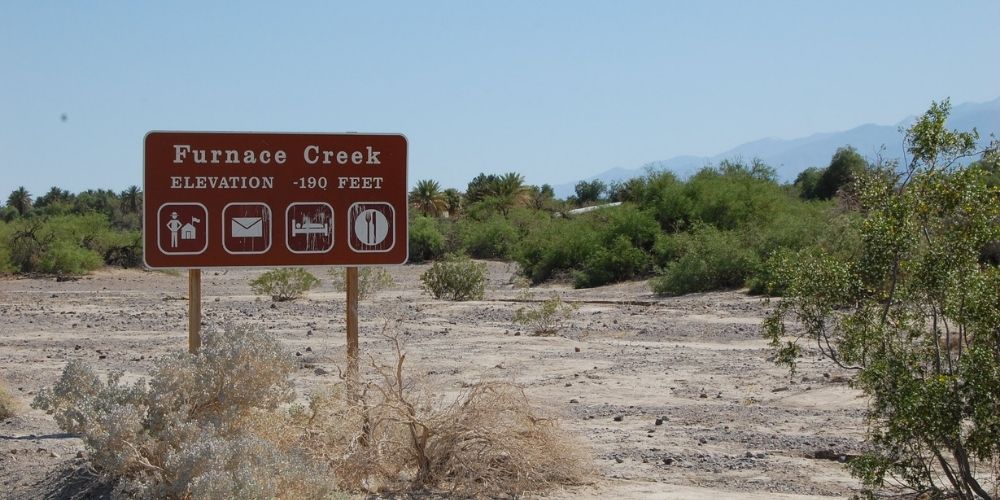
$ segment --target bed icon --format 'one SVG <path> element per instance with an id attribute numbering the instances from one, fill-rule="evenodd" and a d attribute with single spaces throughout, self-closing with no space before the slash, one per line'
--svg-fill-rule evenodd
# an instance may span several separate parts
<path id="1" fill-rule="evenodd" d="M 329 235 L 329 223 L 311 222 L 308 217 L 303 217 L 303 219 L 294 223 L 292 230 L 292 236 L 314 234 Z"/>
<path id="2" fill-rule="evenodd" d="M 324 202 L 298 203 L 289 204 L 286 210 L 285 221 L 285 238 L 287 250 L 297 254 L 325 253 L 331 251 L 334 245 L 334 212 L 332 206 Z"/>

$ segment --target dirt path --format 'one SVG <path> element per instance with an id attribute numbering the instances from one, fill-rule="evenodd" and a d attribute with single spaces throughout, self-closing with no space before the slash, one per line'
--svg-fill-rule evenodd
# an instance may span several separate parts
<path id="1" fill-rule="evenodd" d="M 599 475 L 592 486 L 553 493 L 555 498 L 800 498 L 804 496 L 849 496 L 856 484 L 838 461 L 811 458 L 818 452 L 832 451 L 834 456 L 857 454 L 862 436 L 864 401 L 844 383 L 844 374 L 818 359 L 806 360 L 794 378 L 768 361 L 769 350 L 757 331 L 766 310 L 760 299 L 736 292 L 699 294 L 676 298 L 655 298 L 642 281 L 582 291 L 551 285 L 533 291 L 539 300 L 556 293 L 580 306 L 559 337 L 536 337 L 513 323 L 519 295 L 509 284 L 511 270 L 504 264 L 491 262 L 486 301 L 459 303 L 439 302 L 420 292 L 419 277 L 425 266 L 391 268 L 397 284 L 361 305 L 361 353 L 385 354 L 388 346 L 377 336 L 386 320 L 399 320 L 411 371 L 451 394 L 482 378 L 512 379 L 525 385 L 530 395 L 566 416 L 566 425 L 590 443 Z M 0 374 L 27 409 L 18 416 L 0 423 L 0 498 L 38 498 L 58 496 L 60 473 L 83 463 L 80 439 L 61 434 L 49 416 L 26 407 L 37 390 L 54 383 L 67 360 L 83 359 L 102 371 L 123 370 L 131 377 L 146 373 L 157 356 L 186 347 L 186 277 L 181 274 L 106 269 L 77 281 L 59 282 L 49 279 L 8 279 L 0 281 Z M 274 332 L 301 361 L 295 384 L 300 396 L 331 382 L 344 354 L 343 297 L 326 284 L 300 301 L 273 305 L 252 295 L 248 283 L 260 270 L 206 270 L 203 274 L 204 320 L 208 330 L 232 322 L 257 322 Z M 313 270 L 324 279 L 325 269 Z"/>

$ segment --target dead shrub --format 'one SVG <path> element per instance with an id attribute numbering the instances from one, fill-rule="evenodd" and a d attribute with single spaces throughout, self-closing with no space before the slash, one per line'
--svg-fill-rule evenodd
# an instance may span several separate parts
<path id="1" fill-rule="evenodd" d="M 21 407 L 18 401 L 9 390 L 3 380 L 0 380 L 0 419 L 6 419 L 15 416 Z"/>
<path id="2" fill-rule="evenodd" d="M 397 337 L 388 336 L 396 358 L 393 364 L 384 366 L 371 357 L 369 378 L 354 392 L 341 385 L 327 394 L 314 397 L 298 416 L 304 431 L 302 437 L 316 457 L 329 463 L 342 487 L 374 493 L 394 493 L 427 489 L 462 496 L 520 495 L 527 492 L 539 492 L 556 486 L 583 483 L 591 471 L 589 458 L 579 442 L 560 427 L 557 420 L 530 403 L 522 388 L 512 383 L 492 381 L 475 384 L 449 404 L 404 375 L 405 354 Z"/>
<path id="3" fill-rule="evenodd" d="M 177 354 L 158 360 L 148 384 L 142 379 L 130 385 L 122 383 L 122 372 L 111 372 L 103 382 L 91 368 L 78 361 L 70 362 L 55 387 L 41 391 L 31 405 L 51 412 L 63 431 L 81 434 L 90 455 L 91 464 L 97 474 L 116 485 L 116 493 L 126 497 L 181 498 L 320 498 L 333 493 L 330 471 L 311 463 L 305 453 L 293 446 L 288 415 L 278 407 L 292 401 L 294 395 L 289 377 L 295 366 L 291 358 L 272 337 L 256 329 L 241 327 L 206 334 L 200 355 Z"/>

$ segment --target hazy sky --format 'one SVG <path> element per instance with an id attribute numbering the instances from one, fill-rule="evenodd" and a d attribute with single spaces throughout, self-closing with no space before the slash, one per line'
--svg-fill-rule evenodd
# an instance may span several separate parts
<path id="1" fill-rule="evenodd" d="M 926 109 L 930 101 L 950 97 L 954 104 L 1000 97 L 1000 2 L 738 1 L 675 2 L 653 1 L 255 2 L 56 2 L 11 0 L 0 5 L 0 193 L 22 185 L 38 196 L 54 185 L 74 191 L 100 187 L 118 189 L 142 182 L 142 138 L 148 130 L 232 130 L 236 131 L 399 132 L 409 137 L 409 183 L 428 177 L 461 189 L 479 172 L 521 171 L 532 184 L 572 182 L 616 166 L 629 168 L 683 154 L 710 155 L 761 137 L 790 138 L 869 123 L 889 124 Z"/>

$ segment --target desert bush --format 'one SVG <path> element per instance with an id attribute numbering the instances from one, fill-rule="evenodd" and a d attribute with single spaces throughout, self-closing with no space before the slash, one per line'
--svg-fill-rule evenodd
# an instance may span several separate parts
<path id="1" fill-rule="evenodd" d="M 435 259 L 444 254 L 446 239 L 439 226 L 438 221 L 432 218 L 423 216 L 416 216 L 409 224 L 409 262 L 418 263 Z"/>
<path id="2" fill-rule="evenodd" d="M 302 268 L 281 268 L 265 272 L 250 282 L 251 289 L 258 295 L 269 296 L 276 302 L 293 300 L 299 298 L 307 291 L 319 285 L 319 281 L 314 275 Z"/>
<path id="3" fill-rule="evenodd" d="M 481 300 L 485 294 L 486 277 L 487 271 L 485 263 L 474 261 L 463 255 L 452 254 L 436 262 L 426 271 L 421 276 L 422 287 L 436 298 L 456 301 L 475 300 Z"/>
<path id="4" fill-rule="evenodd" d="M 342 487 L 371 493 L 396 494 L 408 491 L 432 491 L 459 497 L 516 497 L 531 492 L 541 492 L 556 486 L 583 483 L 591 471 L 587 454 L 577 440 L 560 427 L 556 418 L 532 404 L 519 386 L 508 382 L 484 381 L 471 386 L 450 403 L 435 395 L 432 389 L 405 375 L 404 365 L 406 357 L 396 336 L 390 338 L 396 356 L 391 364 L 381 364 L 372 357 L 366 381 L 355 396 L 341 386 L 335 391 L 314 396 L 298 415 L 304 438 L 315 455 L 329 461 Z"/>
<path id="5" fill-rule="evenodd" d="M 974 154 L 978 134 L 946 130 L 945 126 L 950 107 L 947 101 L 935 104 L 908 129 L 905 141 L 912 160 L 907 166 L 886 165 L 862 172 L 852 181 L 861 215 L 859 249 L 853 256 L 821 251 L 790 260 L 785 270 L 786 295 L 764 322 L 764 331 L 775 349 L 775 360 L 794 369 L 797 358 L 815 353 L 804 351 L 803 344 L 815 347 L 823 357 L 856 374 L 852 383 L 868 397 L 866 452 L 850 464 L 851 472 L 862 482 L 867 496 L 876 497 L 887 484 L 897 483 L 923 498 L 994 498 L 1000 487 L 1000 356 L 1000 301 L 1000 272 L 996 266 L 979 262 L 982 245 L 1000 239 L 1000 190 L 988 183 L 990 173 L 978 165 L 962 168 L 960 159 Z M 984 159 L 1000 153 L 1000 144 L 994 143 L 983 153 Z M 786 321 L 795 321 L 796 330 L 786 329 Z"/>
<path id="6" fill-rule="evenodd" d="M 20 405 L 17 400 L 10 391 L 2 379 L 0 379 L 0 420 L 6 419 L 16 415 L 19 409 Z"/>
<path id="7" fill-rule="evenodd" d="M 558 295 L 553 294 L 550 298 L 536 305 L 517 309 L 514 322 L 529 327 L 537 335 L 552 335 L 558 332 L 577 309 L 577 305 L 563 301 Z M 529 294 L 526 298 L 530 298 Z"/>
<path id="8" fill-rule="evenodd" d="M 553 219 L 534 225 L 517 245 L 514 257 L 525 273 L 534 283 L 539 283 L 562 273 L 567 273 L 579 267 L 587 257 L 600 247 L 599 233 L 590 223 L 589 219 Z"/>
<path id="9" fill-rule="evenodd" d="M 384 267 L 363 267 L 358 269 L 358 292 L 359 300 L 363 300 L 369 297 L 376 292 L 392 287 L 394 283 L 392 276 Z M 330 270 L 329 273 L 333 288 L 340 291 L 346 291 L 346 269 L 338 267 Z"/>
<path id="10" fill-rule="evenodd" d="M 649 255 L 633 245 L 626 235 L 620 235 L 609 244 L 599 247 L 588 256 L 579 269 L 573 273 L 574 286 L 578 288 L 588 288 L 633 278 L 647 271 L 650 265 L 651 260 Z"/>
<path id="11" fill-rule="evenodd" d="M 320 498 L 333 492 L 329 470 L 310 462 L 306 454 L 294 442 L 290 418 L 279 407 L 294 400 L 290 376 L 296 365 L 275 339 L 257 329 L 237 327 L 220 332 L 207 332 L 198 355 L 179 353 L 156 361 L 148 385 L 143 379 L 130 384 L 122 383 L 122 372 L 111 372 L 103 382 L 94 370 L 79 361 L 71 361 L 54 387 L 40 391 L 31 406 L 49 411 L 64 432 L 81 433 L 93 468 L 123 496 L 165 498 Z"/>
<path id="12" fill-rule="evenodd" d="M 704 225 L 696 228 L 686 240 L 682 257 L 668 264 L 655 279 L 650 280 L 650 286 L 655 293 L 663 295 L 675 295 L 721 289 L 742 287 L 757 263 L 754 253 L 742 242 L 738 234 L 733 231 L 723 231 L 710 226 Z"/>
<path id="13" fill-rule="evenodd" d="M 509 258 L 519 237 L 518 231 L 508 219 L 498 213 L 494 213 L 481 220 L 469 218 L 460 221 L 456 226 L 457 235 L 460 241 L 461 248 L 472 257 L 490 259 L 504 259 Z"/>

